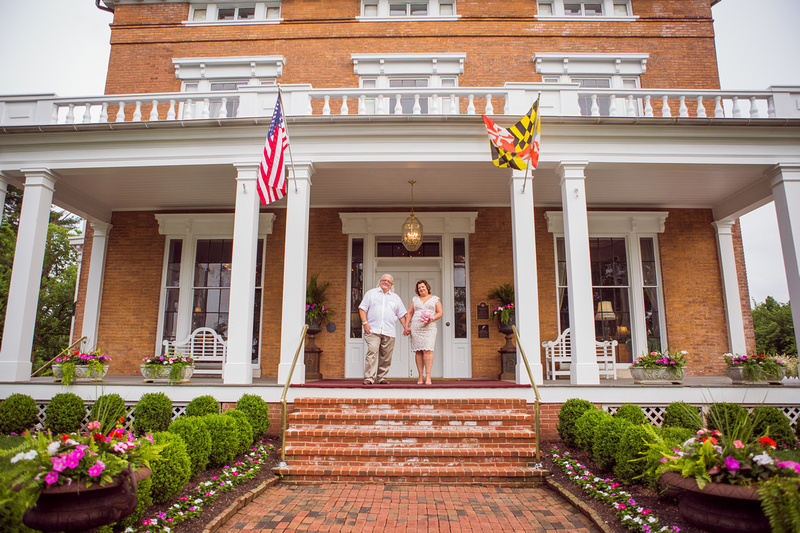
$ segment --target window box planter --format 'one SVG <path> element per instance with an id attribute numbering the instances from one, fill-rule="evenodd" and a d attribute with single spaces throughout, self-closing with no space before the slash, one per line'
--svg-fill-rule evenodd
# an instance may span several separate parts
<path id="1" fill-rule="evenodd" d="M 732 380 L 734 384 L 741 384 L 761 382 L 780 384 L 781 380 L 785 377 L 785 370 L 781 369 L 777 374 L 768 374 L 761 371 L 760 379 L 752 380 L 745 379 L 744 374 L 744 368 L 741 366 L 727 366 L 727 374 Z"/>
<path id="2" fill-rule="evenodd" d="M 79 380 L 96 382 L 97 381 L 102 381 L 109 369 L 109 365 L 102 365 L 102 371 L 98 371 L 85 365 L 75 365 L 74 370 L 74 376 L 76 381 Z M 52 367 L 55 381 L 59 382 L 63 380 L 64 374 L 62 366 L 54 364 Z"/>
<path id="3" fill-rule="evenodd" d="M 658 367 L 654 368 L 630 367 L 630 372 L 635 384 L 649 383 L 654 382 L 666 382 L 678 384 L 682 384 L 685 373 L 683 368 Z"/>
<path id="4" fill-rule="evenodd" d="M 173 365 L 165 365 L 141 364 L 140 371 L 144 379 L 142 380 L 146 383 L 150 382 L 159 383 L 188 383 L 194 372 L 194 365 L 183 365 L 179 370 L 177 375 L 173 375 Z M 170 379 L 171 375 L 175 379 Z"/>

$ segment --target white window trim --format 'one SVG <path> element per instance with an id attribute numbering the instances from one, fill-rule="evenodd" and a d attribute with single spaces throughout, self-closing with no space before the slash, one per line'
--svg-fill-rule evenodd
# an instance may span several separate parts
<path id="1" fill-rule="evenodd" d="M 281 1 L 257 2 L 246 2 L 226 0 L 216 0 L 216 2 L 210 3 L 197 4 L 193 3 L 190 7 L 189 16 L 188 20 L 182 22 L 183 25 L 191 27 L 200 26 L 235 25 L 274 24 L 279 24 L 284 21 L 282 17 L 275 19 L 267 19 L 267 8 L 282 8 Z M 254 18 L 246 20 L 216 20 L 219 8 L 235 8 L 237 7 L 254 7 L 255 11 Z M 206 9 L 206 20 L 202 21 L 193 21 L 194 12 L 199 9 Z"/>
<path id="2" fill-rule="evenodd" d="M 551 53 L 536 53 L 532 58 L 535 64 L 536 72 L 543 75 L 553 76 L 557 75 L 568 80 L 570 76 L 583 77 L 610 77 L 629 78 L 644 75 L 646 71 L 649 54 L 626 53 L 622 54 L 573 54 Z"/>
<path id="3" fill-rule="evenodd" d="M 214 81 L 247 81 L 249 85 L 261 85 L 265 81 L 274 83 L 282 74 L 283 67 L 286 61 L 283 56 L 241 56 L 235 57 L 172 58 L 176 78 L 184 82 L 197 81 L 207 79 Z"/>
<path id="4" fill-rule="evenodd" d="M 628 264 L 630 309 L 631 316 L 632 354 L 633 358 L 647 350 L 647 339 L 644 312 L 644 286 L 641 259 L 640 238 L 653 238 L 658 280 L 658 291 L 661 340 L 662 346 L 667 346 L 667 330 L 658 236 L 665 231 L 665 221 L 669 212 L 604 212 L 588 211 L 589 237 L 614 237 L 625 238 Z M 547 231 L 553 234 L 554 247 L 557 237 L 564 237 L 563 211 L 547 211 L 545 215 L 547 222 Z M 554 260 L 556 272 L 558 268 L 558 257 L 554 251 Z M 554 305 L 558 314 L 558 301 Z M 622 368 L 627 368 L 628 364 L 622 364 Z M 555 279 L 556 287 L 559 279 Z"/>
<path id="5" fill-rule="evenodd" d="M 362 22 L 389 22 L 412 21 L 453 21 L 461 18 L 457 10 L 456 1 L 452 0 L 454 15 L 441 16 L 439 10 L 439 0 L 425 0 L 428 4 L 428 15 L 424 16 L 389 16 L 389 5 L 392 0 L 377 0 L 370 2 L 361 1 L 361 14 L 355 18 Z M 364 15 L 365 2 L 372 5 L 377 4 L 378 16 L 368 16 Z"/>
<path id="6" fill-rule="evenodd" d="M 159 234 L 165 237 L 165 246 L 160 284 L 159 314 L 156 338 L 155 355 L 160 355 L 162 348 L 161 340 L 164 324 L 164 310 L 166 303 L 165 285 L 169 256 L 169 240 L 180 238 L 183 242 L 180 270 L 178 316 L 176 324 L 176 338 L 181 340 L 189 336 L 191 325 L 192 289 L 194 274 L 194 262 L 198 240 L 207 239 L 233 239 L 234 213 L 221 213 L 219 214 L 155 214 L 159 227 Z M 265 248 L 263 257 L 266 258 L 267 236 L 272 234 L 275 217 L 274 213 L 260 213 L 257 239 L 263 239 Z M 262 267 L 262 302 L 261 309 L 262 315 L 259 319 L 259 324 L 263 324 L 264 275 L 266 270 Z M 258 361 L 252 364 L 254 371 L 260 372 L 261 346 L 259 346 Z M 263 326 L 260 333 L 263 337 Z"/>
<path id="7" fill-rule="evenodd" d="M 354 68 L 354 74 L 365 77 L 400 77 L 404 76 L 411 77 L 427 77 L 432 80 L 441 77 L 448 77 L 459 76 L 463 74 L 466 57 L 465 53 L 450 54 L 444 53 L 442 54 L 352 54 L 351 58 Z"/>
<path id="8" fill-rule="evenodd" d="M 580 3 L 603 3 L 603 15 L 598 16 L 594 15 L 587 16 L 583 15 L 565 15 L 564 2 L 569 3 L 569 0 L 553 0 L 544 2 L 537 2 L 537 6 L 540 3 L 551 3 L 553 10 L 553 15 L 547 15 L 537 14 L 535 18 L 544 20 L 567 21 L 595 21 L 599 20 L 608 21 L 633 21 L 638 19 L 639 17 L 632 14 L 633 12 L 630 0 L 627 1 L 627 5 L 628 11 L 631 15 L 625 16 L 618 16 L 614 14 L 614 3 L 624 3 L 618 0 L 597 0 L 594 2 L 589 2 L 589 0 L 580 0 Z"/>

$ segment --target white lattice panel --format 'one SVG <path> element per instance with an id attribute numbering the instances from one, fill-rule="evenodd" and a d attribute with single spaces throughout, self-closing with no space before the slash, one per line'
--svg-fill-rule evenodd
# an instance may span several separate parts
<path id="1" fill-rule="evenodd" d="M 664 414 L 667 405 L 659 406 L 649 405 L 640 407 L 651 424 L 658 427 L 662 427 Z M 785 415 L 794 429 L 800 424 L 800 406 L 790 406 L 786 407 L 774 406 Z M 603 405 L 602 408 L 610 414 L 615 414 L 622 405 Z M 704 418 L 707 412 L 708 406 L 695 406 Z M 757 405 L 743 406 L 750 414 Z"/>

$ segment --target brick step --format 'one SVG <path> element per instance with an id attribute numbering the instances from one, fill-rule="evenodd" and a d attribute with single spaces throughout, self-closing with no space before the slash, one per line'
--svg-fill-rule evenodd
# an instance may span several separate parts
<path id="1" fill-rule="evenodd" d="M 438 410 L 467 409 L 471 410 L 480 409 L 509 411 L 514 409 L 527 412 L 527 402 L 522 399 L 475 399 L 465 398 L 443 399 L 383 398 L 345 399 L 333 398 L 297 398 L 294 403 L 294 408 L 300 410 L 312 410 L 317 408 L 328 409 L 333 407 L 339 410 L 348 409 L 402 409 Z"/>
<path id="2" fill-rule="evenodd" d="M 334 466 L 299 466 L 291 465 L 274 467 L 273 472 L 284 477 L 282 482 L 299 484 L 344 483 L 387 483 L 394 484 L 417 483 L 474 484 L 509 486 L 530 486 L 543 483 L 548 471 L 526 467 L 473 467 L 451 466 L 421 467 L 401 467 L 391 466 L 387 467 L 365 466 L 356 467 Z"/>
<path id="3" fill-rule="evenodd" d="M 466 466 L 519 467 L 528 466 L 535 456 L 535 448 L 477 448 L 473 447 L 461 448 L 417 447 L 400 448 L 392 447 L 366 448 L 311 446 L 287 446 L 286 451 L 287 463 L 294 465 L 339 466 L 393 466 L 397 467 L 414 466 Z"/>
<path id="4" fill-rule="evenodd" d="M 534 442 L 534 434 L 531 430 L 507 429 L 494 429 L 478 427 L 442 427 L 438 428 L 416 427 L 405 427 L 401 428 L 368 426 L 352 428 L 329 427 L 309 429 L 296 428 L 286 429 L 286 445 L 317 445 L 339 443 L 355 447 L 381 443 L 385 446 L 397 446 L 408 447 L 417 444 L 434 444 L 432 443 L 488 446 L 494 444 L 510 447 L 532 446 Z"/>
<path id="5" fill-rule="evenodd" d="M 533 421 L 531 416 L 525 413 L 514 413 L 494 412 L 490 413 L 450 412 L 421 412 L 417 411 L 381 412 L 377 411 L 335 412 L 302 411 L 291 413 L 288 418 L 290 425 L 298 427 L 311 424 L 322 425 L 334 425 L 346 423 L 346 425 L 401 425 L 405 424 L 414 425 L 426 424 L 431 425 L 514 426 L 531 427 Z"/>

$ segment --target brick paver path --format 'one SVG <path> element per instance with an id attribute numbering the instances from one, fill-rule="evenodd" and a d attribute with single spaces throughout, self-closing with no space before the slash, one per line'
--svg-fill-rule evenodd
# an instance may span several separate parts
<path id="1" fill-rule="evenodd" d="M 443 485 L 423 485 L 417 486 L 362 484 L 298 485 L 278 484 L 257 497 L 223 525 L 219 532 L 259 531 L 374 532 L 475 532 L 566 531 L 584 533 L 596 533 L 600 531 L 590 520 L 556 493 L 546 487 L 520 488 Z"/>

